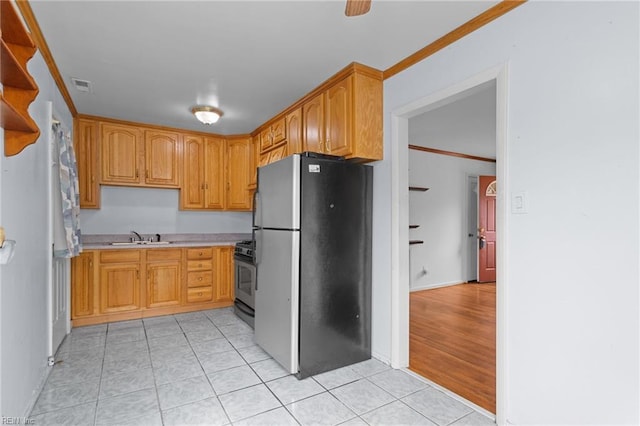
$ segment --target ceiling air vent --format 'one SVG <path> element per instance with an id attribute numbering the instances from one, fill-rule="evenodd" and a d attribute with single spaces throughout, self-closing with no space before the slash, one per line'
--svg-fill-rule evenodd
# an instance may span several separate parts
<path id="1" fill-rule="evenodd" d="M 75 78 L 71 78 L 72 81 L 76 89 L 81 92 L 91 92 L 92 90 L 92 85 L 90 81 Z"/>

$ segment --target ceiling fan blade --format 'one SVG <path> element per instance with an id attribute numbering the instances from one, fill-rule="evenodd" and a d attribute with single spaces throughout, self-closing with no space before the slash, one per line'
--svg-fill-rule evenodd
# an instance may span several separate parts
<path id="1" fill-rule="evenodd" d="M 345 15 L 348 16 L 357 16 L 362 15 L 370 11 L 371 5 L 371 0 L 347 0 L 346 4 Z"/>

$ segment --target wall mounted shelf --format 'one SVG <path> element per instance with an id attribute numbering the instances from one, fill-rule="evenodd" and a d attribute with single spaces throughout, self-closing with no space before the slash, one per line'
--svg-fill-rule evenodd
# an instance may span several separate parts
<path id="1" fill-rule="evenodd" d="M 421 226 L 419 225 L 409 225 L 409 229 L 415 229 Z"/>
<path id="2" fill-rule="evenodd" d="M 424 244 L 424 241 L 422 240 L 410 240 L 409 243 L 411 245 Z"/>
<path id="3" fill-rule="evenodd" d="M 418 191 L 423 192 L 429 190 L 429 188 L 425 187 L 410 186 L 409 189 L 409 191 Z"/>
<path id="4" fill-rule="evenodd" d="M 0 96 L 0 125 L 4 130 L 4 151 L 6 156 L 16 155 L 29 145 L 34 143 L 38 139 L 40 132 L 38 126 L 28 113 L 29 106 L 39 93 L 37 84 L 27 69 L 27 63 L 33 56 L 37 49 L 16 7 L 12 1 L 2 0 L 0 6 L 0 80 L 3 87 Z"/>

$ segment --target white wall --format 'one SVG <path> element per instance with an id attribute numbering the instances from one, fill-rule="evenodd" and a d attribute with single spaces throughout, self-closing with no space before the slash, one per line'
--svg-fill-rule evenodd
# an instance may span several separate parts
<path id="1" fill-rule="evenodd" d="M 135 188 L 102 186 L 101 210 L 82 209 L 80 218 L 83 234 L 127 234 L 132 230 L 145 234 L 165 233 L 247 233 L 251 232 L 252 216 L 250 212 L 219 212 L 197 211 L 178 211 L 179 199 L 179 190 L 147 188 Z"/>
<path id="2" fill-rule="evenodd" d="M 411 239 L 423 240 L 424 244 L 410 246 L 411 265 L 410 278 L 411 289 L 415 290 L 465 282 L 467 220 L 467 175 L 495 175 L 495 163 L 479 161 L 412 150 L 409 156 L 409 180 L 412 185 L 431 188 L 426 192 L 409 192 L 409 222 L 421 226 L 409 232 Z M 424 267 L 426 274 L 422 272 Z"/>
<path id="3" fill-rule="evenodd" d="M 52 250 L 47 245 L 49 231 L 47 220 L 47 179 L 49 168 L 47 153 L 46 126 L 48 122 L 45 102 L 53 101 L 54 109 L 60 114 L 60 118 L 70 126 L 73 120 L 41 56 L 38 52 L 27 66 L 40 88 L 39 95 L 30 107 L 30 113 L 41 129 L 41 136 L 36 143 L 15 156 L 1 158 L 0 201 L 0 216 L 8 238 L 17 241 L 15 256 L 10 264 L 1 266 L 0 305 L 0 386 L 1 390 L 0 411 L 1 416 L 26 416 L 38 393 L 47 370 L 47 339 L 46 316 L 47 310 L 46 297 L 47 293 L 46 266 Z"/>
<path id="4" fill-rule="evenodd" d="M 639 220 L 638 80 L 639 71 L 639 4 L 635 2 L 529 2 L 385 82 L 384 99 L 385 160 L 375 165 L 374 258 L 374 351 L 390 357 L 392 352 L 390 323 L 398 316 L 390 309 L 392 268 L 390 259 L 403 257 L 391 251 L 392 221 L 407 204 L 405 195 L 392 192 L 391 181 L 399 172 L 391 168 L 392 156 L 392 112 L 498 65 L 508 63 L 507 146 L 506 164 L 508 186 L 512 192 L 527 191 L 529 198 L 529 213 L 505 217 L 507 269 L 502 283 L 507 315 L 501 319 L 506 328 L 505 358 L 499 375 L 504 375 L 504 412 L 506 421 L 513 424 L 640 424 L 639 405 Z M 406 153 L 400 151 L 398 162 L 406 167 Z"/>

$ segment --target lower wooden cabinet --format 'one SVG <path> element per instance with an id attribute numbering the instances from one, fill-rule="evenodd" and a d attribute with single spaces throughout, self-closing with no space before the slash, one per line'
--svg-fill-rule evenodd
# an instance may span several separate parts
<path id="1" fill-rule="evenodd" d="M 71 318 L 77 318 L 95 315 L 95 295 L 94 260 L 95 252 L 91 251 L 82 252 L 78 257 L 73 258 L 71 265 Z"/>
<path id="2" fill-rule="evenodd" d="M 142 250 L 113 250 L 99 252 L 99 280 L 98 284 L 100 301 L 99 308 L 101 314 L 134 311 L 141 309 L 141 297 L 140 278 Z"/>
<path id="3" fill-rule="evenodd" d="M 183 279 L 182 274 L 182 249 L 159 250 L 147 250 L 147 266 L 146 270 L 147 280 L 147 307 L 149 308 L 179 305 L 181 302 L 181 292 Z"/>
<path id="4" fill-rule="evenodd" d="M 215 300 L 217 302 L 222 302 L 226 301 L 231 302 L 234 300 L 234 292 L 233 259 L 234 247 L 220 247 L 217 251 L 218 258 L 217 259 L 218 270 L 217 276 Z"/>
<path id="5" fill-rule="evenodd" d="M 187 303 L 194 303 L 209 302 L 213 300 L 214 273 L 213 258 L 214 248 L 199 248 L 197 249 L 187 249 Z"/>
<path id="6" fill-rule="evenodd" d="M 233 246 L 216 246 L 196 248 L 97 250 L 86 251 L 71 261 L 71 318 L 76 326 L 102 323 L 106 322 L 230 306 L 233 302 Z"/>

